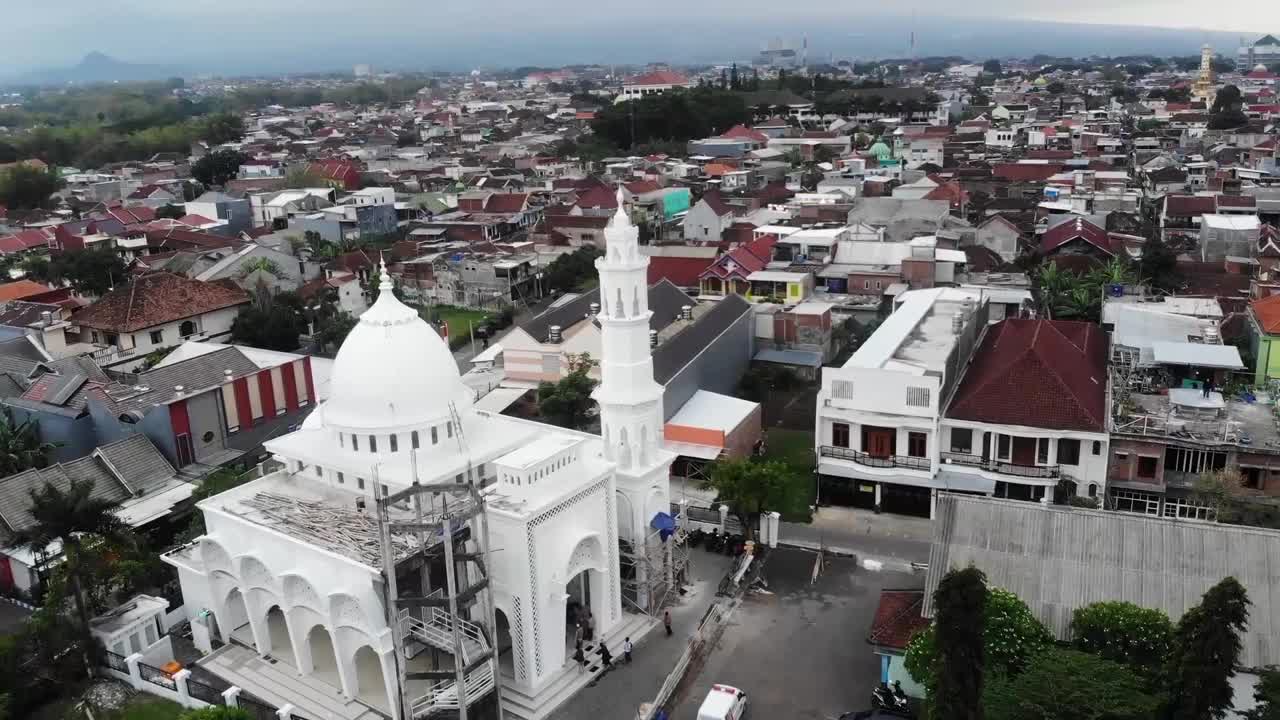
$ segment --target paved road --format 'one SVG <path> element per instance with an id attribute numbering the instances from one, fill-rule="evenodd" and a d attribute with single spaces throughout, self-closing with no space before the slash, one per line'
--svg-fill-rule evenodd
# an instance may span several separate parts
<path id="1" fill-rule="evenodd" d="M 819 509 L 811 524 L 782 523 L 779 532 L 780 542 L 810 548 L 824 547 L 835 552 L 855 555 L 859 560 L 870 559 L 882 562 L 892 569 L 909 570 L 911 563 L 924 563 L 928 562 L 932 533 L 931 521 L 925 518 L 886 514 L 877 514 L 868 510 L 834 507 L 824 507 Z"/>
<path id="2" fill-rule="evenodd" d="M 882 588 L 923 588 L 923 573 L 869 572 L 851 558 L 833 558 L 815 586 L 810 584 L 814 553 L 796 548 L 781 548 L 772 553 L 764 571 L 771 594 L 749 594 L 735 612 L 718 644 L 697 673 L 686 680 L 672 709 L 671 720 L 693 720 L 712 683 L 727 683 L 749 694 L 748 717 L 796 720 L 825 720 L 843 712 L 868 708 L 870 693 L 879 679 L 879 661 L 865 641 Z M 624 718 L 619 711 L 606 717 Z"/>

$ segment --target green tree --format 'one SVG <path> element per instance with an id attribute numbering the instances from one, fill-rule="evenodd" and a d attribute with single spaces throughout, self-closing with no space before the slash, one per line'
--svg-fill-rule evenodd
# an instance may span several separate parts
<path id="1" fill-rule="evenodd" d="M 1239 662 L 1242 645 L 1240 636 L 1247 626 L 1250 602 L 1242 585 L 1233 577 L 1227 577 L 1207 591 L 1199 604 L 1188 610 L 1178 622 L 1168 669 L 1169 680 L 1167 717 L 1171 720 L 1204 720 L 1208 718 L 1223 718 L 1231 707 L 1232 693 L 1230 681 Z"/>
<path id="2" fill-rule="evenodd" d="M 1021 671 L 1035 654 L 1052 644 L 1052 635 L 1017 595 L 1001 588 L 988 588 L 986 599 L 982 632 L 985 667 L 994 673 L 1014 675 Z M 937 664 L 939 660 L 934 626 L 930 625 L 913 636 L 906 650 L 905 664 L 913 679 L 931 690 L 934 678 L 939 670 Z"/>
<path id="3" fill-rule="evenodd" d="M 1065 85 L 1059 81 L 1054 81 L 1047 84 L 1045 87 L 1046 92 L 1052 95 L 1059 95 L 1066 91 Z"/>
<path id="4" fill-rule="evenodd" d="M 297 350 L 299 346 L 299 337 L 307 331 L 307 323 L 301 314 L 284 303 L 269 302 L 264 304 L 254 303 L 240 311 L 233 323 L 231 334 L 233 342 L 260 348 L 285 352 Z"/>
<path id="5" fill-rule="evenodd" d="M 591 393 L 597 383 L 589 374 L 594 363 L 588 353 L 577 355 L 569 354 L 565 356 L 568 372 L 562 379 L 555 383 L 544 381 L 537 387 L 537 400 L 539 414 L 550 423 L 563 427 L 574 429 L 583 429 L 587 426 L 592 405 Z"/>
<path id="6" fill-rule="evenodd" d="M 935 591 L 933 600 L 935 615 L 934 625 L 938 655 L 935 688 L 930 707 L 935 720 L 983 720 L 982 698 L 985 667 L 984 638 L 986 587 L 986 577 L 980 570 L 971 566 L 964 569 L 951 569 L 943 578 Z"/>
<path id="7" fill-rule="evenodd" d="M 128 279 L 127 266 L 124 261 L 111 247 L 100 247 L 87 249 L 66 251 L 53 255 L 49 263 L 48 272 L 55 281 L 67 282 L 77 293 L 89 296 L 101 296 Z"/>
<path id="8" fill-rule="evenodd" d="M 212 145 L 219 145 L 241 140 L 245 133 L 245 124 L 242 118 L 236 115 L 228 113 L 219 113 L 205 117 L 203 124 L 203 139 L 207 141 Z"/>
<path id="9" fill-rule="evenodd" d="M 193 505 L 203 500 L 239 486 L 251 479 L 247 473 L 242 475 L 231 469 L 222 468 L 204 477 L 191 496 L 191 501 Z M 183 536 L 184 541 L 194 540 L 204 534 L 206 530 L 203 513 L 198 511 L 192 513 L 189 525 Z"/>
<path id="10" fill-rule="evenodd" d="M 0 170 L 0 206 L 5 206 L 12 210 L 27 210 L 46 206 L 51 195 L 62 187 L 61 181 L 51 168 L 47 170 L 24 164 L 17 164 L 5 170 Z"/>
<path id="11" fill-rule="evenodd" d="M 156 209 L 155 214 L 157 218 L 174 219 L 179 219 L 183 217 L 187 214 L 184 207 L 170 203 Z"/>
<path id="12" fill-rule="evenodd" d="M 298 189 L 324 187 L 328 186 L 328 181 L 310 171 L 309 166 L 300 166 L 291 169 L 286 173 L 285 180 L 286 187 L 290 189 Z"/>
<path id="13" fill-rule="evenodd" d="M 2 409 L 0 417 L 0 477 L 6 477 L 33 468 L 43 468 L 47 466 L 50 454 L 58 445 L 40 440 L 38 421 L 32 419 L 16 420 L 11 409 L 7 406 Z"/>
<path id="14" fill-rule="evenodd" d="M 1227 85 L 1217 91 L 1210 113 L 1209 129 L 1219 130 L 1226 129 L 1233 129 L 1248 124 L 1248 118 L 1243 111 L 1244 98 L 1239 88 L 1234 85 Z"/>
<path id="15" fill-rule="evenodd" d="M 1147 240 L 1143 248 L 1142 256 L 1139 262 L 1139 272 L 1143 281 L 1149 284 L 1154 288 L 1168 292 L 1178 290 L 1181 284 L 1177 266 L 1177 254 L 1163 240 L 1156 236 Z"/>
<path id="16" fill-rule="evenodd" d="M 92 480 L 72 479 L 66 492 L 49 483 L 30 491 L 31 504 L 29 511 L 34 524 L 13 533 L 8 540 L 9 547 L 24 547 L 37 557 L 43 556 L 55 542 L 61 545 L 66 575 L 70 582 L 77 615 L 79 636 L 87 674 L 93 675 L 95 644 L 90 632 L 89 609 L 86 603 L 84 582 L 86 553 L 85 546 L 90 536 L 127 542 L 127 526 L 114 514 L 117 502 L 94 496 Z"/>
<path id="17" fill-rule="evenodd" d="M 703 485 L 704 489 L 715 490 L 718 502 L 726 503 L 741 523 L 749 540 L 752 536 L 760 514 L 772 508 L 781 508 L 787 501 L 789 486 L 787 480 L 790 471 L 786 464 L 779 461 L 759 461 L 748 458 L 717 459 L 712 465 Z"/>
<path id="18" fill-rule="evenodd" d="M 1089 604 L 1074 610 L 1071 623 L 1072 645 L 1082 651 L 1092 653 L 1108 660 L 1126 665 L 1148 677 L 1165 663 L 1172 645 L 1173 626 L 1168 616 L 1163 611 L 1145 608 L 1125 601 L 1106 601 Z"/>
<path id="19" fill-rule="evenodd" d="M 237 176 L 238 170 L 246 158 L 240 152 L 229 149 L 224 149 L 208 153 L 192 164 L 191 173 L 194 178 L 206 186 L 221 186 Z"/>
<path id="20" fill-rule="evenodd" d="M 1255 707 L 1243 713 L 1246 720 L 1280 720 L 1280 668 L 1273 666 L 1263 669 L 1259 674 L 1259 681 L 1254 690 Z"/>
<path id="21" fill-rule="evenodd" d="M 584 245 L 569 253 L 560 255 L 547 266 L 543 272 L 543 282 L 547 290 L 568 292 L 580 289 L 585 282 L 596 276 L 594 261 L 605 253 L 593 245 Z"/>
<path id="22" fill-rule="evenodd" d="M 1034 657 L 1024 672 L 1016 676 L 994 675 L 983 691 L 983 704 L 987 720 L 1152 720 L 1160 699 L 1145 692 L 1142 680 L 1125 666 L 1087 653 L 1062 648 L 1048 648 Z"/>
<path id="23" fill-rule="evenodd" d="M 983 63 L 983 72 L 992 75 L 999 75 L 1004 71 L 1001 62 L 997 59 L 989 59 Z"/>
<path id="24" fill-rule="evenodd" d="M 358 319 L 346 312 L 339 311 L 323 317 L 316 325 L 317 341 L 321 349 L 339 348 L 349 333 L 358 323 Z"/>

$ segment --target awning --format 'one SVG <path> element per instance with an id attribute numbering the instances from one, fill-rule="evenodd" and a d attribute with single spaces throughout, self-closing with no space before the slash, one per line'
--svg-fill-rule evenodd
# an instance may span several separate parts
<path id="1" fill-rule="evenodd" d="M 989 494 L 993 493 L 995 488 L 995 481 L 974 473 L 957 472 L 944 469 L 940 469 L 935 478 L 934 486 L 940 489 L 965 492 L 975 492 Z"/>
<path id="2" fill-rule="evenodd" d="M 521 398 L 529 390 L 522 388 L 499 387 L 492 390 L 476 401 L 473 407 L 476 409 L 496 413 L 501 413 Z"/>
<path id="3" fill-rule="evenodd" d="M 1241 369 L 1245 367 L 1236 347 L 1232 345 L 1223 345 L 1181 342 L 1157 341 L 1152 344 L 1153 360 L 1159 364 L 1183 365 L 1210 368 Z"/>
<path id="4" fill-rule="evenodd" d="M 196 489 L 197 485 L 174 479 L 171 485 L 156 493 L 139 499 L 135 502 L 121 506 L 114 514 L 131 527 L 138 528 L 153 520 L 168 515 L 174 506 L 188 499 Z"/>
<path id="5" fill-rule="evenodd" d="M 816 368 L 822 366 L 822 353 L 814 351 L 765 349 L 758 352 L 753 359 L 756 361 Z"/>
<path id="6" fill-rule="evenodd" d="M 489 362 L 495 362 L 497 358 L 503 351 L 502 345 L 495 343 L 480 353 L 473 357 L 471 361 L 473 364 Z"/>
<path id="7" fill-rule="evenodd" d="M 664 445 L 665 449 L 679 456 L 695 458 L 706 460 L 714 460 L 723 452 L 723 448 L 719 447 L 683 442 L 664 441 Z"/>

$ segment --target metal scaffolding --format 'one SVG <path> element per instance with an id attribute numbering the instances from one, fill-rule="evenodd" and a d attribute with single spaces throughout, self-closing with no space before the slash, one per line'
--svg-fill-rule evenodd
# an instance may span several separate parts
<path id="1" fill-rule="evenodd" d="M 400 705 L 396 718 L 418 720 L 446 713 L 467 720 L 469 711 L 493 692 L 500 720 L 500 675 L 497 656 L 495 611 L 490 591 L 488 529 L 483 495 L 468 471 L 468 482 L 423 485 L 416 482 L 407 489 L 377 498 L 377 516 L 389 627 L 393 628 Z M 443 566 L 444 586 L 431 587 L 431 569 Z M 396 576 L 417 578 L 418 587 L 400 587 Z M 428 685 L 411 687 L 411 681 L 427 681 Z M 430 653 L 430 664 L 418 659 Z"/>
<path id="2" fill-rule="evenodd" d="M 687 579 L 689 559 L 689 549 L 685 539 L 686 534 L 681 517 L 675 532 L 664 541 L 656 530 L 649 534 L 641 547 L 635 548 L 626 543 L 620 543 L 620 560 L 622 575 L 622 598 L 640 612 L 655 616 L 674 600 L 674 594 Z"/>

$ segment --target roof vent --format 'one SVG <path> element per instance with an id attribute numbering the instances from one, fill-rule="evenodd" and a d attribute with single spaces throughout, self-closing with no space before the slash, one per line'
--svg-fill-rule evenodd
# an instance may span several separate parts
<path id="1" fill-rule="evenodd" d="M 562 339 L 562 328 L 558 325 L 552 325 L 549 329 L 549 342 L 554 343 L 559 343 Z"/>
<path id="2" fill-rule="evenodd" d="M 590 316 L 594 317 L 598 315 L 600 310 L 600 304 L 596 302 L 590 303 Z"/>
<path id="3" fill-rule="evenodd" d="M 681 313 L 680 318 L 683 320 L 690 321 L 693 319 L 692 306 L 690 305 L 684 305 L 681 309 Z"/>
<path id="4" fill-rule="evenodd" d="M 962 333 L 965 322 L 965 316 L 963 312 L 955 312 L 952 317 L 952 330 L 954 334 L 958 335 Z"/>
<path id="5" fill-rule="evenodd" d="M 1220 340 L 1218 328 L 1214 325 L 1206 325 L 1203 330 L 1202 336 L 1205 344 L 1219 344 Z"/>
<path id="6" fill-rule="evenodd" d="M 185 389 L 183 385 L 176 385 L 174 389 L 176 397 L 183 397 Z"/>

